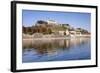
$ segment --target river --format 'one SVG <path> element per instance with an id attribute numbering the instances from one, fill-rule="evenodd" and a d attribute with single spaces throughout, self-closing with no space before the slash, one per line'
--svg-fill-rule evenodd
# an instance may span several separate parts
<path id="1" fill-rule="evenodd" d="M 76 38 L 62 39 L 49 39 L 49 38 L 45 40 L 25 40 L 24 38 L 23 42 L 22 55 L 22 63 L 26 63 L 37 62 L 44 62 L 57 61 L 61 61 L 76 60 L 84 60 L 91 59 L 91 43 L 90 38 L 82 37 L 78 38 L 80 37 Z"/>

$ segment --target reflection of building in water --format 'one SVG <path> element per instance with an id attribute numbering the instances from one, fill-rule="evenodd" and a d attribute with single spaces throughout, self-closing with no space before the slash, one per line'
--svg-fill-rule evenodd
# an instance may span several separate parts
<path id="1" fill-rule="evenodd" d="M 69 48 L 70 48 L 70 39 L 66 39 L 68 40 L 65 40 L 66 47 Z"/>
<path id="2" fill-rule="evenodd" d="M 42 54 L 49 53 L 47 54 L 57 53 L 58 50 L 62 51 L 61 50 L 63 51 L 65 49 L 69 49 L 70 45 L 68 44 L 70 44 L 70 40 L 58 39 L 60 40 L 55 39 L 57 40 L 33 40 L 35 41 L 29 40 L 23 40 L 23 46 L 24 50 L 26 47 L 26 49 L 33 48 L 39 53 Z"/>
<path id="3" fill-rule="evenodd" d="M 52 55 L 53 54 L 59 54 L 59 52 L 61 52 L 65 50 L 70 50 L 70 47 L 76 46 L 82 44 L 88 40 L 90 38 L 74 38 L 70 39 L 61 39 L 49 40 L 51 39 L 45 40 L 23 40 L 23 49 L 32 49 L 32 48 L 36 50 L 38 54 L 48 54 L 46 55 L 50 54 Z"/>
<path id="4" fill-rule="evenodd" d="M 70 39 L 70 44 L 71 42 L 70 46 L 76 46 L 84 43 L 90 39 L 91 38 L 84 38 L 80 37 L 82 38 L 74 38 Z"/>

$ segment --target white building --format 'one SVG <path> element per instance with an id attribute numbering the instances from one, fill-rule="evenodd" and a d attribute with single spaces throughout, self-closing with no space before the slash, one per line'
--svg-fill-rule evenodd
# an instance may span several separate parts
<path id="1" fill-rule="evenodd" d="M 57 24 L 57 22 L 53 20 L 48 20 L 47 23 L 51 25 L 52 23 L 53 25 Z"/>

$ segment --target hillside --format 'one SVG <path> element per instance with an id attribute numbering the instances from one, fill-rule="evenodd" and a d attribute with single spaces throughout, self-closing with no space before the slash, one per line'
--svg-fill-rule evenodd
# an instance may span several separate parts
<path id="1" fill-rule="evenodd" d="M 38 20 L 35 25 L 30 26 L 32 27 L 27 27 L 23 26 L 22 30 L 23 28 L 23 33 L 26 34 L 30 34 L 31 35 L 36 33 L 40 33 L 45 35 L 46 34 L 53 34 L 64 35 L 77 34 L 90 34 L 88 31 L 82 28 L 76 28 L 76 30 L 73 26 L 72 28 L 71 25 L 67 24 L 60 24 L 52 20 L 47 21 L 39 20 Z"/>

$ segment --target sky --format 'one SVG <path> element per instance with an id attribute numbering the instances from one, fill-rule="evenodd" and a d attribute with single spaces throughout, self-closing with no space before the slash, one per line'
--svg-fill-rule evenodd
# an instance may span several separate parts
<path id="1" fill-rule="evenodd" d="M 80 12 L 82 13 L 78 12 L 65 12 L 51 11 L 44 11 L 30 10 L 23 10 L 22 13 L 22 24 L 26 27 L 30 26 L 35 25 L 35 23 L 39 20 L 45 20 L 43 21 L 48 20 L 53 20 L 60 24 L 70 24 L 72 27 L 77 28 L 82 28 L 87 30 L 90 31 L 91 30 L 90 26 L 91 28 L 91 14 L 89 13 L 84 13 Z"/>

